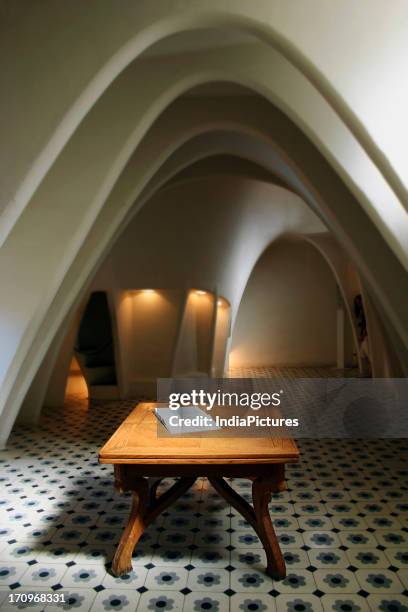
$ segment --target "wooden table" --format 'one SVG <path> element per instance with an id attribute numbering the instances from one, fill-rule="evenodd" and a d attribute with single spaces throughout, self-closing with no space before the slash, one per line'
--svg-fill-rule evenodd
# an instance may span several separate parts
<path id="1" fill-rule="evenodd" d="M 164 510 L 188 490 L 199 476 L 206 476 L 214 488 L 251 524 L 261 541 L 267 556 L 267 574 L 275 578 L 285 578 L 286 568 L 270 516 L 268 506 L 272 493 L 285 490 L 284 463 L 297 462 L 299 455 L 298 447 L 291 439 L 271 437 L 254 438 L 195 435 L 191 436 L 158 437 L 158 422 L 153 411 L 160 404 L 142 403 L 135 408 L 100 451 L 99 462 L 106 464 L 114 464 L 115 486 L 120 492 L 133 491 L 133 497 L 130 515 L 117 549 L 112 566 L 112 573 L 117 576 L 130 572 L 132 555 L 135 545 L 148 525 Z M 249 478 L 252 482 L 253 507 L 228 485 L 224 477 Z M 158 497 L 157 488 L 161 480 L 167 477 L 178 477 L 176 483 Z"/>

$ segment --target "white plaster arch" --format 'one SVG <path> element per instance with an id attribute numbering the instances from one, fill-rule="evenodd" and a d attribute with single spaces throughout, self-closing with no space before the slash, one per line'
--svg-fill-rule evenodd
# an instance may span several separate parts
<path id="1" fill-rule="evenodd" d="M 90 9 L 96 26 L 90 28 L 89 14 L 84 13 L 78 2 L 66 3 L 57 7 L 62 19 L 56 22 L 56 8 L 51 2 L 42 3 L 41 8 L 35 5 L 25 7 L 26 15 L 13 12 L 13 6 L 8 6 L 4 16 L 11 16 L 14 37 L 5 37 L 3 58 L 12 63 L 17 39 L 19 43 L 23 37 L 29 50 L 34 42 L 31 29 L 28 27 L 20 39 L 14 35 L 19 19 L 26 25 L 25 19 L 37 25 L 40 20 L 50 21 L 56 29 L 68 20 L 78 44 L 69 53 L 78 61 L 84 46 L 91 39 L 93 44 L 87 46 L 88 60 L 70 79 L 73 83 L 66 99 L 50 114 L 48 121 L 36 121 L 36 117 L 30 117 L 32 126 L 41 126 L 43 133 L 27 167 L 26 180 L 21 172 L 13 187 L 10 177 L 4 182 L 14 200 L 17 215 L 9 214 L 3 230 L 7 231 L 76 127 L 117 75 L 145 49 L 160 39 L 173 33 L 195 28 L 237 27 L 251 32 L 277 48 L 322 92 L 355 135 L 356 134 L 368 153 L 375 161 L 397 193 L 405 200 L 404 177 L 401 177 L 404 166 L 392 146 L 397 142 L 376 133 L 369 106 L 362 107 L 348 73 L 348 81 L 344 79 L 350 60 L 343 58 L 344 70 L 332 64 L 337 51 L 335 40 L 341 42 L 345 26 L 348 28 L 350 18 L 360 27 L 368 22 L 368 26 L 359 30 L 355 40 L 347 37 L 348 50 L 358 48 L 360 53 L 351 57 L 355 66 L 358 59 L 368 74 L 363 73 L 370 83 L 369 57 L 374 54 L 369 44 L 372 38 L 370 28 L 375 23 L 377 35 L 381 32 L 387 35 L 388 49 L 400 55 L 404 45 L 402 25 L 408 16 L 402 1 L 393 9 L 394 19 L 383 20 L 386 9 L 381 0 L 362 2 L 358 6 L 342 3 L 342 5 L 314 0 L 314 9 L 319 13 L 319 20 L 313 19 L 313 10 L 307 9 L 307 13 L 290 3 L 258 0 L 256 11 L 245 2 L 236 1 L 232 4 L 227 0 L 206 0 L 206 2 L 151 3 L 149 0 L 140 1 L 137 8 L 130 2 L 121 3 L 120 8 L 108 0 L 100 1 L 97 9 L 95 2 Z M 43 69 L 66 55 L 66 36 L 63 30 L 43 44 L 41 66 L 30 65 L 31 70 L 24 71 L 25 66 L 15 73 L 15 85 L 22 72 L 30 83 L 36 82 L 40 91 L 46 92 L 46 79 L 41 79 Z M 58 80 L 67 82 L 67 70 L 72 66 L 69 62 L 62 62 L 59 70 L 50 70 Z M 316 41 L 330 41 L 336 50 L 334 55 L 330 47 L 323 54 Z M 106 12 L 109 12 L 109 26 L 114 22 L 116 34 L 106 37 Z M 385 67 L 373 57 L 372 60 L 378 71 L 381 68 L 380 76 L 385 77 Z M 396 68 L 391 83 L 397 85 L 401 70 Z M 402 98 L 407 100 L 408 92 L 400 87 Z M 333 22 L 338 26 L 339 34 L 331 25 Z M 398 134 L 396 121 L 393 136 Z M 5 19 L 5 35 L 9 22 Z M 378 106 L 371 99 L 371 108 Z M 398 163 L 395 170 L 391 160 Z M 378 54 L 379 45 L 374 48 Z"/>
<path id="2" fill-rule="evenodd" d="M 321 255 L 328 265 L 331 270 L 341 294 L 346 310 L 348 319 L 352 332 L 354 344 L 356 351 L 359 370 L 361 373 L 361 356 L 359 352 L 358 332 L 355 318 L 353 312 L 353 304 L 356 293 L 356 287 L 358 283 L 358 276 L 356 271 L 351 268 L 351 263 L 332 235 L 327 234 L 325 235 L 306 235 L 300 237 L 313 246 Z"/>
<path id="3" fill-rule="evenodd" d="M 373 280 L 372 273 L 377 274 L 376 263 L 372 260 L 373 269 L 371 273 L 365 266 L 361 266 L 361 259 L 353 247 L 344 235 L 328 210 L 323 197 L 316 192 L 315 188 L 311 186 L 311 179 L 303 173 L 299 167 L 300 159 L 294 161 L 296 150 L 301 145 L 292 142 L 292 147 L 286 147 L 285 138 L 289 133 L 287 124 L 281 125 L 283 131 L 278 138 L 275 125 L 275 129 L 273 139 L 267 138 L 267 129 L 261 139 L 254 140 L 255 134 L 253 129 L 244 130 L 242 125 L 239 133 L 232 133 L 225 130 L 220 134 L 206 134 L 196 136 L 194 140 L 180 147 L 158 173 L 167 176 L 169 172 L 179 173 L 183 165 L 190 165 L 194 161 L 206 156 L 210 153 L 213 155 L 230 152 L 243 158 L 251 160 L 279 177 L 290 188 L 301 195 L 318 215 L 322 217 L 326 225 L 335 233 L 360 269 Z M 325 196 L 327 200 L 336 200 L 337 192 L 341 186 L 340 182 L 331 186 L 336 193 L 332 195 L 327 190 Z M 352 211 L 346 204 L 344 195 L 345 216 L 351 215 Z M 203 140 L 205 144 L 206 153 L 198 153 Z M 352 222 L 357 226 L 359 221 L 356 217 Z M 292 133 L 288 140 L 293 140 Z M 282 124 L 282 116 L 278 122 Z M 288 160 L 292 153 L 291 161 Z"/>
<path id="4" fill-rule="evenodd" d="M 206 156 L 232 150 L 235 155 L 248 156 L 258 163 L 265 165 L 265 156 L 271 163 L 268 170 L 282 175 L 286 180 L 289 175 L 284 173 L 284 166 L 276 162 L 270 149 L 266 150 L 266 155 L 262 156 L 262 146 L 258 152 L 254 151 L 248 134 L 234 135 L 225 131 L 218 135 L 218 140 L 213 138 L 217 134 L 210 133 L 193 137 L 191 142 L 181 146 L 156 174 L 153 182 L 153 186 L 146 188 L 141 197 L 142 200 L 148 200 L 160 187 L 170 180 L 172 176 L 181 171 L 186 166 L 193 163 L 197 159 L 201 159 Z M 127 187 L 133 192 L 128 201 L 134 200 L 135 194 L 131 180 Z M 116 238 L 125 224 L 129 222 L 129 214 L 128 217 L 118 229 L 116 233 Z M 318 237 L 314 235 L 312 240 L 317 241 Z M 163 135 L 159 125 L 158 133 Z M 141 154 L 145 157 L 146 150 Z M 324 234 L 320 237 L 324 241 Z M 112 237 L 111 242 L 116 239 Z M 292 183 L 295 181 L 292 176 Z"/>
<path id="5" fill-rule="evenodd" d="M 105 219 L 99 219 L 99 221 L 103 224 L 104 221 L 106 224 L 107 218 L 105 215 Z M 75 282 L 76 281 L 81 277 L 81 273 L 78 278 L 75 278 Z M 24 393 L 24 389 L 22 386 L 21 393 Z M 48 311 L 49 313 L 52 312 L 52 306 L 51 308 L 51 312 L 50 310 Z M 34 361 L 31 365 L 31 368 L 34 364 Z M 163 135 L 164 134 L 161 134 L 161 138 Z M 154 150 L 154 154 L 156 153 Z M 160 164 L 156 164 L 156 166 L 158 165 Z M 144 179 L 147 177 L 143 177 Z M 208 122 L 208 117 L 207 120 Z M 71 271 L 72 273 L 72 268 Z M 161 142 L 162 144 L 162 141 Z M 40 341 L 41 343 L 41 340 Z M 41 357 L 40 358 L 41 360 Z"/>
<path id="6" fill-rule="evenodd" d="M 107 266 L 111 270 L 116 244 L 125 241 L 131 250 L 122 255 L 123 262 L 134 262 L 130 270 L 136 269 L 136 283 L 122 281 L 121 276 L 130 274 L 116 264 L 119 275 L 115 280 L 119 287 L 140 287 L 147 286 L 163 289 L 198 286 L 209 290 L 213 282 L 217 284 L 217 290 L 230 301 L 235 318 L 237 306 L 251 270 L 260 253 L 272 238 L 290 230 L 312 232 L 325 231 L 324 226 L 297 195 L 279 186 L 254 180 L 248 177 L 221 176 L 217 177 L 197 177 L 191 180 L 172 183 L 151 195 L 146 203 L 122 228 L 122 235 L 116 234 Z M 169 198 L 190 203 L 192 194 L 197 193 L 196 198 L 201 197 L 200 209 L 204 203 L 202 192 L 210 185 L 215 198 L 222 191 L 221 201 L 229 218 L 229 249 L 220 238 L 222 231 L 218 225 L 210 223 L 215 211 L 220 209 L 214 203 L 212 213 L 208 220 L 201 219 L 199 225 L 205 227 L 206 249 L 188 250 L 189 256 L 182 251 L 173 254 L 170 248 L 173 239 L 168 236 L 171 217 L 167 204 Z M 70 320 L 75 319 L 78 308 L 72 307 L 71 312 L 50 343 L 50 347 L 39 369 L 39 380 L 42 388 L 30 394 L 31 405 L 25 404 L 24 422 L 36 422 L 40 412 L 51 372 L 66 333 L 71 329 Z M 160 230 L 159 223 L 147 223 L 143 219 L 152 207 L 160 207 L 164 228 Z M 181 268 L 181 262 L 196 260 L 194 276 L 187 276 Z M 180 230 L 182 235 L 188 235 L 192 229 L 183 215 L 180 221 L 185 224 Z M 94 289 L 89 284 L 75 301 L 84 304 L 84 296 Z M 117 360 L 117 368 L 126 361 L 126 355 L 120 354 Z M 96 283 L 95 289 L 109 291 L 110 287 Z M 165 266 L 162 260 L 162 248 L 166 250 Z M 144 261 L 149 261 L 149 266 L 142 265 Z M 210 253 L 211 263 L 206 261 Z M 38 380 L 32 385 L 38 388 Z M 241 213 L 235 215 L 238 207 Z"/>
<path id="7" fill-rule="evenodd" d="M 378 377 L 399 376 L 406 376 L 408 372 L 408 355 L 406 349 L 390 323 L 386 313 L 380 303 L 373 297 L 368 298 L 369 289 L 364 287 L 363 292 L 370 301 L 371 307 L 367 309 L 366 318 L 375 338 L 372 349 L 372 360 L 373 376 Z M 360 277 L 356 270 L 349 268 L 353 264 L 330 232 L 311 235 L 302 235 L 302 239 L 306 240 L 318 250 L 327 262 L 333 273 L 338 284 L 344 300 L 353 332 L 354 342 L 358 348 L 353 309 L 353 301 L 356 294 L 362 291 Z M 241 147 L 241 156 L 245 150 L 246 158 L 250 158 L 255 167 L 249 167 L 244 164 L 239 168 L 235 167 L 235 171 L 244 176 L 252 176 L 258 180 L 267 180 L 284 186 L 297 192 L 295 183 L 289 179 L 289 183 L 284 182 L 289 178 L 278 166 L 268 170 L 269 177 L 256 171 L 256 164 L 263 167 L 263 160 L 250 149 L 249 141 Z M 199 161 L 194 163 L 194 153 L 193 142 L 189 142 L 178 150 L 169 161 L 172 165 L 180 163 L 178 156 L 182 154 L 189 160 L 186 173 L 186 177 L 205 175 L 212 171 L 216 173 L 222 172 L 217 158 L 201 158 L 201 160 L 214 160 L 214 163 L 204 164 L 204 175 Z M 216 156 L 225 153 L 225 140 L 218 134 L 206 134 L 195 138 L 196 141 L 204 139 L 211 150 L 212 155 Z M 239 148 L 237 141 L 242 135 L 235 134 L 232 138 L 235 142 L 235 155 L 239 154 Z M 180 170 L 173 180 L 179 181 L 183 175 L 183 170 Z M 231 172 L 230 164 L 227 164 L 227 172 Z M 219 142 L 210 142 L 215 136 Z M 357 351 L 357 359 L 360 365 L 360 355 Z M 195 146 L 196 151 L 201 147 Z M 318 215 L 322 212 L 316 211 Z"/>
<path id="8" fill-rule="evenodd" d="M 250 275 L 248 276 L 246 285 L 241 295 L 241 299 L 237 309 L 237 314 L 231 334 L 230 343 L 233 343 L 234 332 L 237 321 L 239 307 L 246 291 L 251 278 L 259 261 L 270 248 L 274 245 L 277 240 L 283 240 L 287 239 L 305 242 L 310 245 L 316 250 L 327 265 L 336 284 L 340 292 L 346 311 L 346 316 L 352 332 L 353 343 L 355 347 L 359 371 L 361 372 L 361 359 L 358 348 L 358 332 L 355 318 L 352 311 L 354 297 L 359 290 L 359 282 L 358 275 L 349 259 L 334 237 L 330 232 L 309 233 L 305 232 L 288 231 L 283 233 L 275 239 L 270 242 L 260 254 L 251 271 Z"/>

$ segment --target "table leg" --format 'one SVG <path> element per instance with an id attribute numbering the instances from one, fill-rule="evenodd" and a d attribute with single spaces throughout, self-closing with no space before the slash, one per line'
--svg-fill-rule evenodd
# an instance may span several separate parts
<path id="1" fill-rule="evenodd" d="M 149 483 L 149 479 L 142 477 L 133 477 L 124 471 L 125 477 L 122 476 L 121 484 L 122 490 L 131 490 L 133 494 L 131 510 L 128 521 L 116 551 L 112 564 L 112 570 L 113 575 L 118 576 L 132 571 L 132 564 L 131 560 L 134 548 L 144 531 L 153 520 L 165 509 L 175 501 L 189 489 L 195 483 L 196 477 L 189 477 L 181 478 L 173 485 L 161 495 L 157 498 L 156 493 L 158 482 Z M 128 485 L 125 483 L 128 479 Z"/>
<path id="2" fill-rule="evenodd" d="M 112 564 L 112 573 L 117 576 L 128 573 L 132 570 L 132 563 L 131 561 L 134 548 L 146 527 L 145 521 L 146 509 L 149 497 L 149 482 L 144 478 L 136 478 L 133 483 L 132 504 L 131 510 L 128 521 L 116 551 Z"/>
<path id="3" fill-rule="evenodd" d="M 267 561 L 266 573 L 277 580 L 286 577 L 286 568 L 279 544 L 271 519 L 268 506 L 271 498 L 271 481 L 267 478 L 258 478 L 253 481 L 252 490 L 253 503 L 256 520 L 256 531 L 262 543 L 266 553 Z"/>
<path id="4" fill-rule="evenodd" d="M 253 483 L 252 487 L 253 507 L 235 491 L 232 489 L 222 477 L 210 478 L 210 482 L 217 491 L 222 496 L 249 522 L 256 532 L 261 541 L 266 553 L 267 559 L 267 564 L 266 573 L 277 580 L 286 577 L 286 567 L 272 523 L 268 506 L 272 492 L 283 490 L 284 486 L 283 473 L 280 466 L 276 466 L 274 472 L 269 477 L 255 477 L 251 479 Z"/>

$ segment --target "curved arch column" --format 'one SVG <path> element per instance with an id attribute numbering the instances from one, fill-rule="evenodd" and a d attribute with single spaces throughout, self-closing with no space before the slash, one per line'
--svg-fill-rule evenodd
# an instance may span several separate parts
<path id="1" fill-rule="evenodd" d="M 91 267 L 87 267 L 80 264 L 80 267 L 76 274 L 73 267 L 70 268 L 70 273 L 66 277 L 66 281 L 70 282 L 68 277 L 75 278 L 75 284 L 80 282 L 80 279 L 85 279 L 87 274 L 91 273 L 92 266 L 96 265 L 97 258 L 100 258 L 102 252 L 110 238 L 107 239 L 107 241 L 101 241 L 101 237 L 99 235 L 99 239 L 94 242 L 94 244 L 96 251 L 92 254 L 93 248 L 92 243 L 94 239 L 93 236 L 97 236 L 96 235 L 100 229 L 98 230 L 96 226 L 102 227 L 105 225 L 110 227 L 109 232 L 110 236 L 112 236 L 116 227 L 119 227 L 120 223 L 120 217 L 124 219 L 124 214 L 119 205 L 118 204 L 118 200 L 114 201 L 121 189 L 123 194 L 126 189 L 126 184 L 129 193 L 130 189 L 130 185 L 133 188 L 131 197 L 127 192 L 126 197 L 128 198 L 125 204 L 125 207 L 130 208 L 132 200 L 137 197 L 137 193 L 138 189 L 134 189 L 134 174 L 129 173 L 129 178 L 123 181 L 120 186 L 113 190 L 107 202 L 108 206 L 104 209 L 103 213 L 99 216 L 95 227 L 88 235 L 88 239 L 86 245 L 79 253 L 79 258 L 85 256 L 86 251 L 91 259 L 87 260 Z M 146 170 L 141 172 L 141 176 L 139 184 L 144 182 L 154 173 L 152 169 L 148 170 L 149 166 L 153 163 L 153 167 L 157 168 L 160 164 L 160 160 L 162 160 L 168 153 L 162 154 L 158 162 L 157 157 L 157 152 L 152 144 L 150 144 L 150 149 L 151 153 L 149 155 L 149 147 L 147 144 L 147 149 L 142 150 L 138 150 L 138 158 L 142 168 L 144 167 Z M 338 186 L 341 193 L 333 195 L 333 193 L 327 194 L 332 206 L 334 201 L 339 202 L 336 211 L 338 210 L 341 212 L 341 208 L 345 209 L 344 208 L 344 200 L 342 196 L 346 199 L 351 197 L 347 192 L 342 184 L 337 185 L 336 182 L 336 187 Z M 276 128 L 278 124 L 281 125 L 281 131 L 284 127 L 292 130 L 293 142 L 290 143 L 293 148 L 298 148 L 299 142 L 295 137 L 296 133 L 296 129 L 290 124 L 284 122 L 284 118 L 279 112 L 276 116 L 276 112 L 274 116 L 275 120 L 274 128 Z M 44 298 L 44 288 L 42 283 L 40 287 L 37 286 L 36 281 L 38 281 L 38 274 L 39 272 L 38 267 L 36 267 L 34 277 L 37 273 L 37 278 L 30 279 L 31 281 L 31 288 L 35 289 L 38 293 L 42 289 L 41 298 Z M 301 174 L 295 161 L 294 167 L 292 167 L 292 173 L 294 170 L 295 174 L 294 175 L 296 179 L 297 186 L 302 186 L 301 178 L 305 179 L 304 178 L 304 172 Z M 308 184 L 312 184 L 317 180 L 316 173 L 317 170 L 322 170 L 322 167 L 318 168 L 314 167 L 315 168 L 309 168 L 309 172 L 311 172 L 311 175 L 308 180 Z M 22 223 L 21 227 L 24 236 L 24 231 L 28 230 L 29 225 L 33 226 L 32 221 L 34 220 L 31 218 L 31 223 L 27 220 L 31 217 L 21 218 Z M 317 186 L 313 190 L 309 187 L 309 192 L 307 189 L 303 188 L 303 192 L 308 191 L 308 197 L 309 201 L 313 201 L 310 194 L 313 193 L 314 197 L 314 202 L 316 202 L 316 198 Z M 194 116 L 194 121 L 191 121 L 189 133 L 191 133 L 192 127 L 195 120 L 196 125 L 203 120 L 201 115 L 201 118 L 198 113 L 197 116 Z M 76 236 L 74 231 L 72 233 L 72 225 L 69 229 L 74 236 L 73 242 L 77 245 L 79 244 L 81 240 L 80 236 Z M 264 111 L 260 113 L 260 116 L 257 116 L 257 119 L 264 119 L 265 115 L 266 109 L 271 110 L 269 106 L 265 105 L 267 106 L 263 106 Z M 65 256 L 65 258 L 60 257 L 55 259 L 62 261 L 65 265 L 61 267 L 63 268 L 68 265 L 69 257 Z M 214 115 L 214 108 L 208 110 L 211 112 L 212 110 L 213 116 L 209 112 L 209 117 L 212 117 L 212 125 L 217 119 L 217 111 Z M 81 234 L 86 233 L 86 231 L 89 226 L 90 218 L 87 223 L 83 229 L 81 227 Z M 25 287 L 27 276 L 27 269 L 25 272 L 25 277 L 21 281 L 20 285 Z M 62 293 L 60 293 L 62 299 L 64 304 L 71 290 L 63 297 Z M 385 252 L 381 252 L 381 249 L 377 250 L 377 257 L 381 258 L 384 253 Z M 399 303 L 398 300 L 393 301 L 392 307 L 398 306 Z M 329 171 L 329 168 L 325 166 L 324 162 L 320 161 L 323 165 L 323 170 Z M 387 275 L 382 275 L 385 277 L 380 279 L 385 281 L 387 280 L 386 276 L 389 274 L 389 270 L 387 268 Z M 53 178 L 56 186 L 58 183 L 58 175 Z M 387 259 L 387 263 L 392 262 L 392 258 L 390 261 L 390 254 L 388 254 Z M 394 293 L 399 291 L 401 289 L 398 287 L 394 287 Z M 49 277 L 55 278 L 55 273 L 52 273 L 48 270 L 50 272 Z M 20 343 L 20 349 L 24 352 L 24 348 L 23 343 Z M 355 222 L 355 219 L 349 219 L 349 224 Z M 161 138 L 161 151 L 163 151 L 163 141 Z M 311 150 L 307 150 L 307 153 L 312 154 L 313 150 L 312 148 Z M 317 199 L 320 205 L 322 199 L 321 197 Z M 56 299 L 58 300 L 54 302 L 54 306 L 56 307 L 59 298 Z M 207 125 L 211 125 L 210 119 L 208 119 Z M 177 127 L 180 128 L 180 123 L 181 119 L 180 118 Z M 284 135 L 282 131 L 282 138 L 287 135 L 287 131 Z M 5 392 L 7 392 L 7 384 L 4 387 Z M 260 130 L 262 124 L 259 124 L 258 131 Z M 357 214 L 359 210 L 355 209 L 354 213 Z M 9 253 L 14 255 L 12 248 Z M 63 247 L 64 245 L 57 244 L 58 247 Z M 377 280 L 372 277 L 369 279 L 374 281 Z M 303 143 L 303 153 L 304 152 L 305 143 Z M 33 367 L 33 363 L 32 361 L 29 367 Z M 350 213 L 350 210 L 347 206 L 347 212 Z M 333 212 L 330 216 L 333 221 Z M 174 138 L 172 138 L 173 146 L 174 148 Z M 183 103 L 183 107 L 185 110 L 186 105 Z M 111 219 L 109 219 L 109 215 L 113 215 Z M 61 223 L 61 219 L 55 218 Z M 377 294 L 378 292 L 378 281 L 377 283 Z M 45 305 L 43 299 L 40 301 Z M 55 289 L 58 285 L 58 281 L 57 280 L 57 285 L 55 285 Z M 163 137 L 163 132 L 161 132 L 161 137 Z M 288 163 L 288 158 L 284 160 Z M 139 194 L 141 191 L 140 186 L 139 188 Z M 375 246 L 381 246 L 381 243 Z M 382 297 L 385 292 L 379 292 L 382 293 Z M 14 300 L 16 296 L 14 294 L 13 298 Z M 32 334 L 33 330 L 30 324 Z M 113 219 L 117 220 L 112 223 Z M 336 177 L 332 177 L 334 181 Z M 343 209 L 343 217 L 345 213 Z M 34 215 L 36 211 L 32 211 Z M 90 263 L 92 259 L 94 263 Z M 314 163 L 317 160 L 314 158 Z M 72 244 L 71 249 L 74 248 Z M 66 289 L 62 292 L 65 293 Z M 277 120 L 279 117 L 279 123 Z M 252 130 L 255 128 L 252 126 Z M 94 230 L 96 230 L 96 234 L 95 234 Z M 47 266 L 49 263 L 47 260 Z M 52 261 L 50 265 L 54 263 Z M 377 274 L 376 276 L 382 276 Z M 50 321 L 49 317 L 47 321 Z M 150 143 L 152 142 L 149 138 Z M 287 164 L 285 167 L 288 168 Z M 216 107 L 220 105 L 215 105 Z M 145 155 L 147 151 L 147 156 Z M 72 240 L 72 235 L 70 237 Z M 80 261 L 77 259 L 78 263 Z M 75 220 L 78 222 L 78 219 Z M 194 111 L 192 114 L 194 115 Z M 130 164 L 128 167 L 130 168 Z M 384 264 L 382 267 L 384 268 Z M 388 296 L 389 298 L 392 296 Z M 320 190 L 321 192 L 321 185 Z M 140 171 L 140 165 L 139 168 Z M 28 343 L 28 337 L 27 340 Z"/>
<path id="2" fill-rule="evenodd" d="M 1 114 L 6 118 L 5 127 L 13 131 L 16 126 L 29 125 L 31 129 L 21 133 L 19 139 L 11 139 L 5 134 L 13 175 L 4 177 L 5 197 L 14 198 L 13 208 L 5 224 L 9 230 L 57 156 L 82 120 L 120 73 L 146 49 L 167 36 L 196 28 L 236 28 L 250 33 L 277 49 L 312 82 L 356 135 L 401 199 L 406 201 L 407 174 L 398 147 L 400 127 L 404 122 L 408 91 L 400 88 L 403 81 L 403 66 L 396 60 L 406 55 L 407 44 L 402 19 L 405 7 L 401 1 L 390 16 L 383 18 L 383 4 L 371 2 L 369 11 L 364 3 L 351 9 L 356 36 L 345 36 L 351 16 L 349 7 L 319 0 L 315 7 L 320 19 L 315 21 L 313 11 L 305 13 L 289 3 L 284 5 L 258 0 L 255 11 L 243 0 L 237 0 L 233 5 L 227 0 L 208 0 L 204 5 L 168 1 L 165 5 L 144 0 L 137 3 L 125 2 L 119 7 L 111 3 L 92 4 L 92 10 L 85 11 L 80 4 L 72 3 L 57 8 L 50 0 L 40 5 L 30 4 L 23 13 L 10 6 L 4 16 L 2 61 L 13 78 L 9 83 L 11 90 L 10 100 L 24 100 L 31 93 L 31 103 L 6 107 Z M 372 46 L 372 31 L 380 32 L 387 40 L 387 47 Z M 395 109 L 394 97 L 388 95 L 388 88 L 397 89 L 402 104 Z M 38 32 L 54 33 L 54 36 L 43 36 L 42 45 L 38 48 Z M 378 90 L 377 78 L 387 83 L 382 96 Z M 43 114 L 43 100 L 53 103 L 49 113 Z M 369 96 L 360 96 L 362 78 Z M 382 129 L 381 116 L 387 116 L 387 130 Z M 337 60 L 340 49 L 344 49 L 341 65 Z M 15 151 L 10 151 L 9 142 L 15 142 Z"/>

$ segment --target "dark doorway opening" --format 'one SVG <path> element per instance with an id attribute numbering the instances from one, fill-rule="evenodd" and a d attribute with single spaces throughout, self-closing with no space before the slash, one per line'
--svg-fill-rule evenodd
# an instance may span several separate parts
<path id="1" fill-rule="evenodd" d="M 117 384 L 112 323 L 106 292 L 102 291 L 96 291 L 91 294 L 86 307 L 80 324 L 75 347 L 75 355 L 88 386 L 91 395 L 92 388 L 104 386 L 116 386 Z"/>

